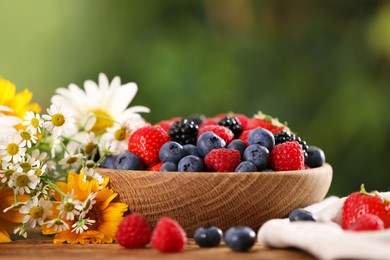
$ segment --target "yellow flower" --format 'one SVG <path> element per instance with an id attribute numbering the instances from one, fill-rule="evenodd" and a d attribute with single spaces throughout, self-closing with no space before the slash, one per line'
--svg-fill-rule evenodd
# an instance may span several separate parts
<path id="1" fill-rule="evenodd" d="M 14 111 L 10 115 L 19 117 L 19 118 L 23 119 L 27 111 L 33 111 L 39 113 L 40 111 L 40 106 L 36 103 L 30 103 L 32 98 L 32 94 L 29 90 L 25 89 L 22 92 L 16 93 L 16 88 L 14 84 L 0 76 L 0 105 L 9 107 Z"/>
<path id="2" fill-rule="evenodd" d="M 14 227 L 18 224 L 22 222 L 24 215 L 20 214 L 18 208 L 12 208 L 3 213 L 3 210 L 11 206 L 14 202 L 14 191 L 10 188 L 6 187 L 0 190 L 0 243 L 7 242 L 11 242 L 10 235 L 13 231 Z M 19 201 L 25 201 L 29 200 L 28 195 L 19 195 L 18 198 Z"/>
<path id="3" fill-rule="evenodd" d="M 88 225 L 88 229 L 83 232 L 79 233 L 71 229 L 66 230 L 57 234 L 54 239 L 54 243 L 58 244 L 63 243 L 78 243 L 83 244 L 94 243 L 112 243 L 115 238 L 115 234 L 119 224 L 123 217 L 124 212 L 126 211 L 128 206 L 126 204 L 118 202 L 112 202 L 117 195 L 113 190 L 107 187 L 109 179 L 108 177 L 104 178 L 103 184 L 101 184 L 95 179 L 85 180 L 83 171 L 79 174 L 69 173 L 67 183 L 62 182 L 56 183 L 63 193 L 74 192 L 73 198 L 84 203 L 82 211 L 85 210 L 85 220 L 89 219 L 96 221 Z M 75 221 L 67 221 L 69 228 L 77 222 L 75 218 Z M 56 193 L 56 199 L 60 200 L 59 195 Z M 96 196 L 89 196 L 92 194 L 96 194 Z M 93 197 L 93 203 L 91 198 L 91 197 Z"/>

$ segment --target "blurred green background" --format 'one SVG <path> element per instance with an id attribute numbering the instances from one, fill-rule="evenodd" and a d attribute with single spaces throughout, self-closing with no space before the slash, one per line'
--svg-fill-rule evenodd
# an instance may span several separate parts
<path id="1" fill-rule="evenodd" d="M 151 1 L 68 0 L 64 1 L 49 0 L 29 1 L 0 0 L 0 75 L 14 82 L 20 90 L 28 87 L 34 94 L 34 100 L 46 108 L 55 89 L 73 83 L 81 86 L 86 79 L 97 81 L 99 72 L 104 72 L 111 78 L 118 74 L 124 82 L 136 81 L 140 89 L 132 105 L 147 105 L 153 112 L 144 117 L 153 123 L 162 119 L 199 113 L 211 116 L 223 112 L 233 111 L 251 116 L 259 110 L 289 122 L 289 126 L 310 144 L 324 148 L 328 161 L 334 168 L 334 177 L 329 195 L 343 196 L 358 189 L 363 182 L 368 190 L 388 191 L 390 186 L 390 120 L 388 103 L 390 96 L 390 1 L 358 0 L 332 1 L 272 1 L 226 0 L 185 1 L 177 0 Z"/>

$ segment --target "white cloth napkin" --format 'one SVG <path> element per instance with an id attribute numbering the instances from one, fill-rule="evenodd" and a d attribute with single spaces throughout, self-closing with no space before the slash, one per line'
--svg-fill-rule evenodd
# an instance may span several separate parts
<path id="1" fill-rule="evenodd" d="M 362 232 L 344 231 L 341 227 L 341 214 L 343 204 L 346 198 L 329 197 L 321 202 L 310 206 L 305 209 L 315 214 L 318 218 L 319 222 L 291 222 L 287 219 L 274 219 L 266 222 L 260 229 L 258 233 L 258 242 L 263 245 L 278 248 L 286 248 L 293 247 L 301 249 L 310 253 L 314 256 L 320 259 L 390 259 L 390 229 L 379 231 L 366 231 Z M 380 193 L 385 198 L 390 199 L 390 192 Z"/>

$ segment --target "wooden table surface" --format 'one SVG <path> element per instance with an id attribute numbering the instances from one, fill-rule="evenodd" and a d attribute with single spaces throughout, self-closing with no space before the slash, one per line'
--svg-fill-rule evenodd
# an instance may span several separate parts
<path id="1" fill-rule="evenodd" d="M 65 259 L 76 260 L 81 259 L 85 260 L 100 259 L 148 259 L 152 258 L 165 259 L 266 259 L 270 260 L 275 259 L 315 259 L 314 257 L 304 252 L 294 249 L 288 249 L 284 250 L 276 249 L 270 249 L 257 244 L 249 252 L 243 253 L 237 253 L 233 252 L 223 244 L 217 248 L 206 249 L 198 247 L 193 240 L 189 240 L 188 244 L 184 251 L 179 253 L 162 254 L 150 247 L 142 249 L 126 249 L 117 244 L 82 245 L 76 244 L 64 244 L 58 245 L 52 243 L 52 238 L 41 235 L 39 232 L 33 232 L 28 239 L 16 239 L 11 243 L 0 244 L 0 258 L 5 259 Z"/>

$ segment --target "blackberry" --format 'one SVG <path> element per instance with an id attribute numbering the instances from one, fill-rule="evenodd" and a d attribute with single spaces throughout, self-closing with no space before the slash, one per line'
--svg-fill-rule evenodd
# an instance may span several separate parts
<path id="1" fill-rule="evenodd" d="M 275 134 L 274 135 L 275 141 L 275 145 L 283 143 L 289 141 L 296 141 L 301 145 L 303 152 L 305 160 L 307 159 L 308 155 L 308 148 L 309 148 L 305 141 L 303 141 L 300 137 L 290 133 L 287 131 L 280 131 L 279 133 Z"/>
<path id="2" fill-rule="evenodd" d="M 196 115 L 192 115 L 188 117 L 186 117 L 187 120 L 192 121 L 197 125 L 200 126 L 206 119 L 207 118 L 203 115 L 202 115 L 194 114 Z"/>
<path id="3" fill-rule="evenodd" d="M 236 117 L 228 116 L 226 116 L 218 122 L 218 125 L 220 125 L 228 128 L 233 132 L 235 139 L 239 138 L 243 130 L 241 123 L 238 121 Z"/>
<path id="4" fill-rule="evenodd" d="M 196 144 L 199 127 L 194 121 L 186 119 L 182 119 L 182 120 L 174 122 L 172 125 L 169 129 L 168 133 L 172 140 L 178 142 L 178 143 L 183 145 L 188 144 Z"/>

